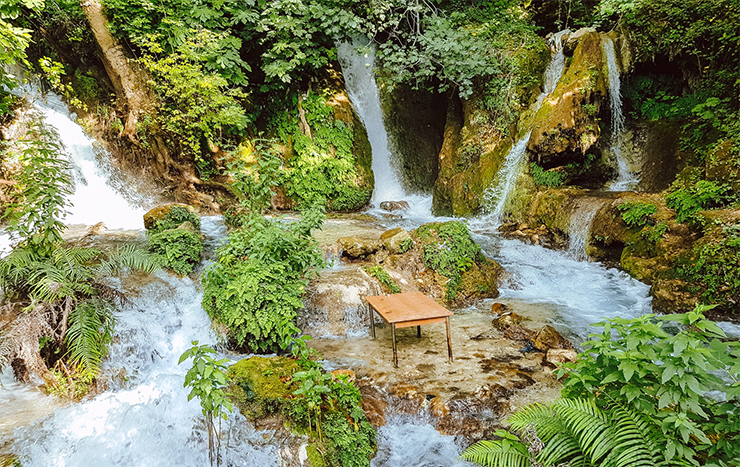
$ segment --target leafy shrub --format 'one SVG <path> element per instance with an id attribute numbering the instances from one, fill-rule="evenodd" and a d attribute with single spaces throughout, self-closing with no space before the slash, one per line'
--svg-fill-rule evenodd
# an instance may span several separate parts
<path id="1" fill-rule="evenodd" d="M 535 162 L 531 162 L 530 167 L 531 173 L 535 184 L 539 186 L 556 187 L 561 186 L 565 180 L 566 175 L 557 171 L 545 170 Z"/>
<path id="2" fill-rule="evenodd" d="M 300 206 L 305 207 L 324 205 L 330 209 L 338 211 L 350 211 L 357 210 L 369 201 L 373 191 L 358 172 L 353 151 L 354 137 L 352 129 L 345 122 L 335 119 L 333 108 L 326 104 L 327 96 L 310 93 L 295 102 L 295 108 L 289 113 L 280 113 L 273 121 L 273 125 L 282 142 L 292 142 L 294 156 L 289 159 L 281 183 L 289 197 L 297 201 Z M 299 115 L 302 111 L 309 129 L 301 128 Z"/>
<path id="3" fill-rule="evenodd" d="M 162 219 L 158 220 L 150 230 L 156 233 L 166 230 L 174 229 L 186 222 L 190 222 L 196 229 L 200 229 L 200 219 L 198 215 L 181 206 L 173 206 Z"/>
<path id="4" fill-rule="evenodd" d="M 693 223 L 698 221 L 695 216 L 698 211 L 724 205 L 734 197 L 733 191 L 729 185 L 714 182 L 705 180 L 699 180 L 693 185 L 689 185 L 682 187 L 674 186 L 672 191 L 666 198 L 666 202 L 668 206 L 676 211 L 677 217 L 677 221 L 683 223 L 688 222 Z"/>
<path id="5" fill-rule="evenodd" d="M 382 267 L 378 265 L 372 266 L 367 266 L 363 268 L 365 272 L 379 280 L 383 286 L 393 294 L 402 292 L 400 288 L 395 282 L 389 274 Z"/>
<path id="6" fill-rule="evenodd" d="M 148 235 L 151 250 L 162 258 L 166 266 L 170 268 L 177 274 L 182 276 L 191 273 L 194 265 L 199 262 L 203 244 L 199 234 L 190 230 L 184 229 L 169 229 Z"/>
<path id="7" fill-rule="evenodd" d="M 173 206 L 163 218 L 157 221 L 147 233 L 149 238 L 150 250 L 162 258 L 164 265 L 170 268 L 177 274 L 182 276 L 191 273 L 194 265 L 199 262 L 203 244 L 199 233 L 200 225 L 200 219 L 198 215 L 181 206 Z M 185 228 L 177 228 L 189 222 L 196 231 Z"/>
<path id="8" fill-rule="evenodd" d="M 458 220 L 449 222 L 425 224 L 417 229 L 417 234 L 423 245 L 422 258 L 427 267 L 436 271 L 450 279 L 447 284 L 446 300 L 454 300 L 458 289 L 462 282 L 462 276 L 482 254 L 480 246 L 473 241 L 466 225 Z"/>
<path id="9" fill-rule="evenodd" d="M 726 228 L 725 236 L 697 243 L 689 255 L 680 259 L 676 268 L 676 275 L 690 283 L 689 291 L 698 294 L 701 298 L 702 303 L 716 303 L 724 310 L 731 312 L 737 312 L 737 304 L 740 299 L 740 237 L 732 231 Z"/>
<path id="10" fill-rule="evenodd" d="M 640 228 L 655 223 L 652 219 L 653 214 L 657 213 L 657 206 L 651 203 L 627 201 L 617 206 L 617 207 L 621 213 L 622 220 L 631 228 Z"/>
<path id="11" fill-rule="evenodd" d="M 297 310 L 303 307 L 301 296 L 310 276 L 324 265 L 323 254 L 310 234 L 312 230 L 319 227 L 323 221 L 323 215 L 317 211 L 305 211 L 300 221 L 286 223 L 279 220 L 269 221 L 257 215 L 251 215 L 245 226 L 229 233 L 229 242 L 217 251 L 218 261 L 206 270 L 203 279 L 204 292 L 203 306 L 210 316 L 228 328 L 230 341 L 238 347 L 261 352 L 273 351 L 286 348 L 298 330 L 294 323 Z"/>
<path id="12" fill-rule="evenodd" d="M 699 306 L 691 313 L 663 316 L 647 315 L 630 320 L 617 318 L 597 324 L 604 329 L 601 334 L 593 334 L 575 363 L 566 364 L 555 372 L 563 379 L 562 398 L 547 406 L 537 404 L 526 407 L 509 418 L 512 428 L 526 431 L 523 437 L 533 442 L 529 453 L 518 437 L 504 435 L 502 440 L 480 444 L 466 451 L 464 456 L 490 466 L 517 465 L 522 466 L 559 464 L 604 466 L 623 465 L 731 465 L 740 455 L 740 368 L 737 363 L 740 352 L 740 343 L 724 341 L 725 335 L 716 324 L 704 318 L 703 312 L 712 307 Z M 545 446 L 535 446 L 540 439 Z"/>

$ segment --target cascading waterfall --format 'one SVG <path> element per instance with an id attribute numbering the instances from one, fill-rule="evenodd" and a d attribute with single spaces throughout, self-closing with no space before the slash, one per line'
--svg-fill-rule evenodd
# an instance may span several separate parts
<path id="1" fill-rule="evenodd" d="M 64 220 L 65 224 L 86 224 L 91 225 L 102 221 L 109 229 L 142 229 L 144 209 L 124 198 L 122 186 L 116 187 L 111 186 L 112 170 L 101 164 L 99 154 L 109 155 L 104 150 L 85 134 L 83 128 L 73 121 L 66 106 L 59 96 L 49 92 L 43 96 L 36 86 L 24 86 L 23 91 L 43 118 L 44 124 L 55 129 L 59 136 L 59 141 L 73 168 L 74 193 L 70 196 L 69 201 L 72 205 Z"/>
<path id="2" fill-rule="evenodd" d="M 132 285 L 142 291 L 118 315 L 116 335 L 106 366 L 108 374 L 121 374 L 121 381 L 112 383 L 115 388 L 89 400 L 58 409 L 50 416 L 15 432 L 11 450 L 26 467 L 41 466 L 167 466 L 171 465 L 201 467 L 208 464 L 207 437 L 198 401 L 187 401 L 189 389 L 182 387 L 188 364 L 178 365 L 179 356 L 195 340 L 205 343 L 213 343 L 208 315 L 200 307 L 201 295 L 196 284 L 187 278 L 181 279 L 161 273 L 158 281 Z M 238 414 L 233 414 L 231 426 L 227 424 L 230 440 L 221 445 L 224 465 L 267 467 L 280 465 L 279 445 L 265 440 L 263 433 L 257 432 Z M 223 237 L 225 229 L 218 218 L 203 218 L 202 229 L 210 241 Z"/>
<path id="3" fill-rule="evenodd" d="M 531 128 L 512 148 L 505 158 L 503 165 L 492 184 L 484 194 L 485 203 L 488 207 L 488 221 L 498 226 L 502 221 L 507 202 L 514 188 L 516 179 L 521 172 L 527 145 L 531 136 Z M 551 60 L 546 69 L 544 79 L 544 90 L 538 97 L 534 106 L 534 114 L 536 114 L 543 102 L 554 90 L 563 72 L 565 59 L 562 47 L 562 37 L 570 30 L 564 30 L 553 35 L 551 39 L 551 45 L 553 49 Z"/>
<path id="4" fill-rule="evenodd" d="M 338 57 L 342 70 L 348 95 L 360 118 L 365 126 L 372 151 L 372 168 L 375 180 L 375 187 L 372 199 L 376 204 L 382 201 L 399 200 L 405 199 L 406 195 L 399 178 L 397 170 L 393 167 L 391 154 L 388 145 L 387 133 L 385 129 L 378 91 L 374 76 L 375 46 L 365 41 L 357 40 L 352 43 L 345 42 L 338 45 Z"/>
<path id="5" fill-rule="evenodd" d="M 587 261 L 588 257 L 586 250 L 586 246 L 594 218 L 601 204 L 588 199 L 578 199 L 571 215 L 568 227 L 568 236 L 569 240 L 568 251 L 573 258 L 580 261 Z"/>
<path id="6" fill-rule="evenodd" d="M 635 174 L 632 171 L 622 152 L 622 147 L 625 118 L 622 109 L 621 85 L 619 68 L 617 63 L 615 46 L 614 42 L 611 38 L 603 37 L 602 44 L 607 66 L 609 91 L 609 98 L 611 117 L 611 131 L 610 136 L 611 142 L 610 149 L 616 158 L 618 166 L 618 176 L 617 180 L 607 186 L 610 191 L 622 191 L 634 189 L 638 181 Z"/>
<path id="7" fill-rule="evenodd" d="M 387 133 L 385 128 L 379 95 L 374 73 L 375 47 L 366 40 L 357 39 L 351 43 L 345 42 L 337 45 L 339 62 L 343 72 L 347 93 L 357 113 L 365 126 L 372 151 L 372 167 L 375 183 L 372 200 L 376 207 L 383 201 L 407 201 L 411 207 L 406 211 L 422 216 L 428 216 L 431 211 L 431 197 L 407 193 L 404 189 L 398 169 L 394 165 L 388 143 Z"/>

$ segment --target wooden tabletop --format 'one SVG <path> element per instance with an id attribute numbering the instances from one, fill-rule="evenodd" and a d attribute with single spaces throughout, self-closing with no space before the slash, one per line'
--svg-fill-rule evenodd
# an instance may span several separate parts
<path id="1" fill-rule="evenodd" d="M 442 306 L 429 297 L 419 292 L 410 292 L 387 295 L 373 296 L 366 296 L 367 301 L 384 320 L 389 323 L 401 323 L 411 321 L 416 321 L 448 317 L 454 314 Z"/>

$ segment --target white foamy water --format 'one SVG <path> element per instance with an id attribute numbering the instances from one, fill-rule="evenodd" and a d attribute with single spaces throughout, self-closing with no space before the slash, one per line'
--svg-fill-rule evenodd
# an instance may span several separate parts
<path id="1" fill-rule="evenodd" d="M 338 58 L 344 77 L 347 92 L 354 108 L 365 126 L 372 151 L 372 167 L 375 183 L 372 200 L 377 209 L 382 201 L 407 201 L 410 206 L 407 211 L 394 213 L 407 216 L 428 216 L 431 212 L 431 196 L 409 194 L 404 190 L 400 175 L 388 146 L 388 139 L 383 120 L 383 116 L 374 72 L 375 48 L 365 40 L 356 40 L 352 43 L 338 43 Z"/>
<path id="2" fill-rule="evenodd" d="M 27 84 L 22 92 L 40 113 L 46 125 L 54 128 L 57 132 L 65 154 L 73 168 L 74 193 L 68 199 L 72 206 L 68 208 L 68 213 L 63 222 L 67 224 L 95 224 L 102 221 L 110 229 L 132 229 L 143 228 L 143 216 L 145 210 L 126 199 L 121 193 L 122 187 L 115 187 L 110 184 L 114 174 L 111 168 L 105 166 L 104 159 L 111 156 L 101 147 L 96 147 L 95 141 L 87 136 L 82 128 L 73 119 L 61 98 L 53 93 L 46 93 L 43 97 L 37 87 Z"/>
<path id="3" fill-rule="evenodd" d="M 577 201 L 574 211 L 571 215 L 568 227 L 568 238 L 569 240 L 568 251 L 572 257 L 580 261 L 588 261 L 588 256 L 586 250 L 586 246 L 589 238 L 591 226 L 595 216 L 600 206 L 599 204 L 590 200 L 582 199 Z"/>
<path id="4" fill-rule="evenodd" d="M 202 344 L 215 343 L 210 330 L 210 320 L 200 305 L 202 294 L 190 279 L 181 279 L 162 273 L 153 281 L 136 282 L 135 288 L 141 290 L 118 315 L 115 337 L 106 366 L 107 373 L 120 375 L 112 384 L 113 389 L 89 400 L 58 409 L 50 416 L 15 431 L 11 451 L 19 457 L 24 467 L 45 466 L 73 467 L 106 466 L 187 466 L 200 467 L 208 465 L 207 434 L 198 400 L 187 401 L 189 390 L 182 387 L 189 363 L 178 365 L 179 356 L 197 339 Z M 239 414 L 232 414 L 232 425 L 226 423 L 223 428 L 229 431 L 230 441 L 222 447 L 223 464 L 253 467 L 280 466 L 279 445 L 266 442 L 263 433 L 255 431 Z M 221 231 L 222 225 L 207 217 L 202 224 L 205 234 Z"/>
<path id="5" fill-rule="evenodd" d="M 506 156 L 502 167 L 491 185 L 483 194 L 489 221 L 496 225 L 501 225 L 507 203 L 514 188 L 516 180 L 521 173 L 525 162 L 526 147 L 531 137 L 531 128 L 512 148 Z M 539 110 L 543 102 L 555 89 L 564 69 L 565 59 L 562 48 L 562 36 L 571 31 L 565 30 L 553 35 L 551 41 L 553 52 L 544 77 L 544 90 L 538 97 L 534 105 L 534 115 Z"/>
<path id="6" fill-rule="evenodd" d="M 611 191 L 622 191 L 635 189 L 638 182 L 636 174 L 632 172 L 627 161 L 622 152 L 622 138 L 624 130 L 625 118 L 622 109 L 621 85 L 619 68 L 616 59 L 616 54 L 615 45 L 612 39 L 603 36 L 602 45 L 607 65 L 609 92 L 609 98 L 611 117 L 611 145 L 610 149 L 616 158 L 618 166 L 618 178 L 606 187 Z"/>
<path id="7" fill-rule="evenodd" d="M 566 252 L 547 249 L 536 245 L 529 245 L 516 240 L 501 239 L 495 235 L 480 233 L 475 236 L 487 255 L 500 263 L 509 275 L 500 289 L 500 298 L 510 298 L 551 307 L 557 314 L 555 325 L 584 340 L 594 329 L 589 324 L 615 317 L 632 318 L 651 312 L 651 298 L 648 294 L 649 286 L 634 279 L 624 272 L 595 263 L 575 260 Z"/>
<path id="8" fill-rule="evenodd" d="M 378 429 L 378 435 L 377 439 L 378 449 L 376 457 L 371 461 L 371 467 L 472 467 L 475 466 L 458 458 L 462 450 L 456 443 L 454 437 L 442 435 L 433 427 L 431 419 L 424 415 L 402 415 L 394 414 L 386 418 L 386 424 Z"/>

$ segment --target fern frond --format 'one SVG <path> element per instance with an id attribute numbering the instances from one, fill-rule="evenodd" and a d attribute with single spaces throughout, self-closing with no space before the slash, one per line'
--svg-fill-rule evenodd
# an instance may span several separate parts
<path id="1" fill-rule="evenodd" d="M 148 273 L 154 273 L 162 267 L 162 261 L 158 256 L 151 253 L 134 245 L 127 245 L 117 249 L 105 260 L 100 263 L 95 269 L 95 273 L 96 277 L 103 277 L 113 275 L 125 268 L 127 268 Z"/>
<path id="2" fill-rule="evenodd" d="M 107 300 L 91 299 L 79 304 L 69 316 L 69 327 L 65 339 L 68 349 L 67 355 L 72 363 L 76 365 L 79 372 L 84 375 L 97 376 L 103 359 L 107 353 L 107 345 L 111 340 L 115 319 L 112 306 Z"/>
<path id="3" fill-rule="evenodd" d="M 497 440 L 493 441 L 480 441 L 470 446 L 461 454 L 461 458 L 481 465 L 485 467 L 530 467 L 531 463 L 529 454 L 526 445 L 520 442 L 513 442 L 509 440 Z"/>
<path id="4" fill-rule="evenodd" d="M 657 425 L 634 411 L 615 403 L 609 409 L 615 430 L 614 448 L 602 464 L 607 467 L 626 467 L 630 466 L 641 467 L 648 467 L 665 465 L 665 458 L 662 453 L 662 448 L 666 443 L 665 436 Z"/>

